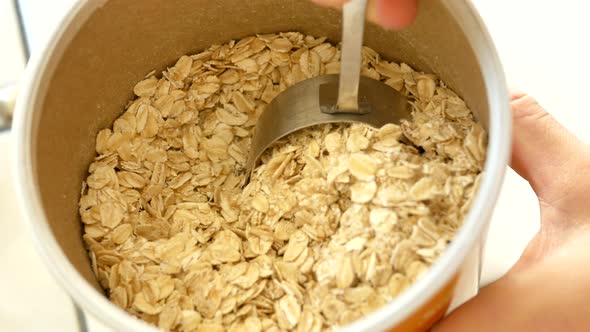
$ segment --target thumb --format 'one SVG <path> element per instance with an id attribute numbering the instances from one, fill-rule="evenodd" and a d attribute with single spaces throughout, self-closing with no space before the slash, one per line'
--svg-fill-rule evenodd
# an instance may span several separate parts
<path id="1" fill-rule="evenodd" d="M 568 247 L 538 264 L 530 265 L 527 269 L 513 270 L 497 281 L 481 290 L 478 295 L 456 310 L 436 326 L 431 332 L 517 332 L 526 331 L 549 332 L 559 331 L 578 332 L 587 331 L 590 324 L 590 309 L 586 295 L 590 286 L 587 273 L 565 273 L 564 271 L 581 265 L 590 258 L 590 254 L 586 251 L 586 244 L 589 239 L 589 233 L 585 232 L 576 243 L 568 243 Z"/>
<path id="2" fill-rule="evenodd" d="M 577 232 L 577 226 L 587 224 L 590 213 L 590 179 L 587 175 L 590 171 L 590 149 L 562 126 L 531 97 L 523 93 L 513 91 L 511 104 L 513 113 L 513 127 L 512 168 L 529 182 L 538 197 L 541 210 L 541 229 L 529 244 L 515 268 L 522 268 L 545 257 L 568 241 L 568 236 Z"/>
<path id="3" fill-rule="evenodd" d="M 579 195 L 586 194 L 589 183 L 587 175 L 590 170 L 590 152 L 588 147 L 561 125 L 530 96 L 519 92 L 512 92 L 511 103 L 513 114 L 513 135 L 512 158 L 511 166 L 520 175 L 529 182 L 542 203 L 550 205 L 560 210 L 565 210 L 571 213 L 582 212 L 587 213 L 588 208 L 584 204 L 583 211 L 578 211 L 580 206 L 572 206 L 571 202 L 579 201 Z"/>
<path id="4" fill-rule="evenodd" d="M 431 332 L 469 332 L 473 331 L 484 332 L 494 332 L 502 330 L 507 332 L 516 331 L 529 331 L 520 326 L 520 330 L 514 326 L 521 325 L 514 321 L 519 318 L 516 314 L 520 311 L 518 306 L 522 304 L 518 298 L 512 298 L 516 295 L 513 289 L 501 279 L 495 283 L 490 285 L 485 288 L 474 298 L 456 310 L 448 317 L 434 327 Z"/>
<path id="5" fill-rule="evenodd" d="M 413 22 L 417 15 L 418 5 L 418 0 L 369 0 L 367 10 L 367 14 L 369 19 L 387 29 L 393 29 L 397 30 L 402 29 L 408 26 Z M 338 8 L 342 7 L 348 0 L 311 0 L 315 3 L 324 6 Z"/>
<path id="6" fill-rule="evenodd" d="M 376 21 L 387 29 L 393 29 L 398 30 L 406 27 L 410 25 L 417 15 L 418 0 L 377 0 L 377 13 L 378 13 Z"/>

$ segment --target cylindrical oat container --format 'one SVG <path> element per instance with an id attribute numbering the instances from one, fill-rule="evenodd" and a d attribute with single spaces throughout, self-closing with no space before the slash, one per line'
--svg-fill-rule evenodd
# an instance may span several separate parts
<path id="1" fill-rule="evenodd" d="M 15 121 L 17 186 L 20 202 L 38 250 L 53 275 L 79 306 L 107 325 L 119 331 L 155 331 L 154 327 L 133 317 L 109 302 L 97 282 L 82 240 L 78 206 L 81 185 L 94 154 L 95 138 L 98 131 L 111 125 L 131 97 L 134 85 L 151 69 L 171 66 L 177 58 L 229 40 L 259 33 L 297 31 L 338 41 L 340 36 L 340 17 L 338 11 L 318 7 L 306 0 L 252 0 L 248 1 L 168 0 L 98 0 L 78 2 L 65 18 L 44 51 L 31 60 L 17 105 Z M 394 301 L 344 329 L 348 331 L 384 331 L 411 332 L 426 331 L 449 310 L 477 292 L 483 243 L 492 211 L 498 195 L 509 154 L 511 135 L 511 117 L 502 68 L 490 37 L 475 10 L 467 0 L 445 1 L 420 1 L 419 17 L 413 26 L 401 32 L 386 31 L 372 24 L 368 25 L 365 34 L 365 44 L 390 59 L 404 62 L 422 71 L 436 74 L 464 99 L 488 131 L 488 151 L 480 187 L 462 227 L 446 251 L 423 277 Z"/>

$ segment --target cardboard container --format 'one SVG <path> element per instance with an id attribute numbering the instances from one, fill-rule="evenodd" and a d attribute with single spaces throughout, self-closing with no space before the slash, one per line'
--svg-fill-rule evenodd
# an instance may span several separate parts
<path id="1" fill-rule="evenodd" d="M 16 108 L 15 131 L 18 145 L 16 151 L 16 178 L 20 202 L 40 254 L 59 283 L 82 308 L 115 329 L 122 331 L 155 331 L 154 327 L 134 318 L 108 301 L 92 273 L 89 259 L 81 238 L 82 230 L 77 207 L 83 179 L 94 156 L 95 136 L 100 129 L 107 127 L 123 112 L 124 106 L 132 97 L 132 87 L 152 69 L 163 70 L 182 55 L 199 51 L 211 45 L 254 34 L 294 30 L 318 36 L 325 36 L 337 43 L 340 36 L 340 16 L 337 11 L 316 6 L 307 0 L 166 0 L 96 0 L 78 2 L 65 18 L 45 49 L 30 62 Z M 481 251 L 491 213 L 498 195 L 509 154 L 511 135 L 511 116 L 502 69 L 491 40 L 481 20 L 467 0 L 430 0 L 420 2 L 419 17 L 413 26 L 401 32 L 386 31 L 370 23 L 366 29 L 364 42 L 388 59 L 405 62 L 417 69 L 436 74 L 465 99 L 489 132 L 489 148 L 480 189 L 457 237 L 443 255 L 423 278 L 391 303 L 345 329 L 351 331 L 389 331 L 404 332 L 425 331 L 449 309 L 477 292 Z"/>

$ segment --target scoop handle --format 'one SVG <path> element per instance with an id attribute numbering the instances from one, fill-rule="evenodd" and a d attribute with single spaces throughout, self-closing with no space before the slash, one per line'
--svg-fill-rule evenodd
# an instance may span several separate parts
<path id="1" fill-rule="evenodd" d="M 360 74 L 362 59 L 362 46 L 363 40 L 367 0 L 352 0 L 343 5 L 342 39 L 341 62 L 337 105 L 339 110 L 350 113 L 360 112 L 359 107 L 358 95 Z"/>

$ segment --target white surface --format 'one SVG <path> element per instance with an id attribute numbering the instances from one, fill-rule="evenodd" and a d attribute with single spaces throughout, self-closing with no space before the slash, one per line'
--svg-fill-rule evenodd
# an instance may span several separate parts
<path id="1" fill-rule="evenodd" d="M 24 58 L 23 51 L 18 32 L 18 27 L 16 17 L 14 14 L 13 2 L 9 0 L 0 0 L 0 39 L 3 43 L 2 52 L 0 52 L 0 86 L 7 82 L 13 81 L 18 79 L 24 67 Z"/>
<path id="2" fill-rule="evenodd" d="M 532 94 L 564 124 L 585 141 L 590 141 L 590 113 L 585 111 L 588 106 L 585 88 L 589 86 L 590 68 L 586 63 L 590 57 L 590 49 L 585 45 L 590 31 L 590 23 L 586 16 L 590 7 L 587 2 L 574 0 L 561 1 L 559 6 L 553 0 L 474 0 L 489 29 L 496 44 L 506 71 L 509 85 L 518 87 Z M 0 138 L 0 263 L 3 281 L 0 285 L 3 300 L 0 304 L 0 330 L 13 331 L 75 331 L 73 311 L 65 293 L 60 290 L 45 270 L 31 247 L 30 241 L 15 209 L 14 192 L 10 179 L 8 154 L 10 147 L 8 136 L 4 133 Z M 535 198 L 527 183 L 509 170 L 491 226 L 484 260 L 483 281 L 488 282 L 503 274 L 517 259 L 529 240 L 538 229 L 539 212 Z M 24 15 L 28 23 L 28 32 L 33 43 L 31 51 L 40 50 L 52 29 L 72 0 L 21 0 Z M 0 38 L 5 41 L 12 33 L 4 11 L 10 0 L 0 0 Z M 10 61 L 5 51 L 0 54 L 1 73 L 8 67 L 13 73 L 18 73 L 18 64 L 5 65 Z M 91 320 L 91 332 L 107 331 L 95 321 Z"/>
<path id="3" fill-rule="evenodd" d="M 74 308 L 68 297 L 49 276 L 45 268 L 37 254 L 30 245 L 30 238 L 25 226 L 20 220 L 20 214 L 15 207 L 17 203 L 14 194 L 12 182 L 6 166 L 13 164 L 9 158 L 10 142 L 8 133 L 0 134 L 0 186 L 1 190 L 0 195 L 0 250 L 1 274 L 0 293 L 2 297 L 0 304 L 0 331 L 75 331 Z"/>

